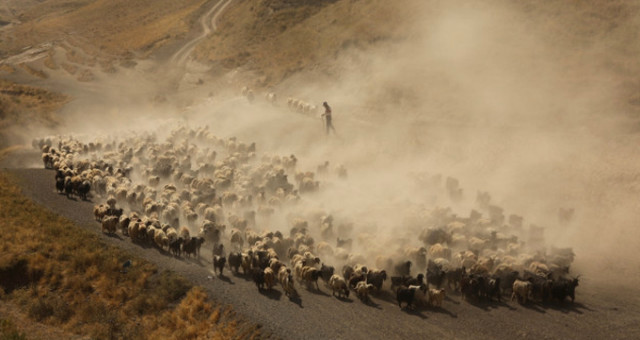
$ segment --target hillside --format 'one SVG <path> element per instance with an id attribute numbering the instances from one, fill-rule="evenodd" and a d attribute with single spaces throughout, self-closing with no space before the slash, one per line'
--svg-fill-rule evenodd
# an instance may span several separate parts
<path id="1" fill-rule="evenodd" d="M 640 29 L 640 8 L 637 3 L 625 1 L 490 1 L 469 3 L 464 1 L 306 1 L 265 0 L 261 1 L 234 1 L 219 22 L 220 30 L 198 46 L 195 57 L 202 62 L 224 66 L 229 70 L 237 69 L 252 72 L 256 75 L 249 81 L 252 86 L 271 87 L 281 84 L 296 74 L 307 74 L 304 78 L 339 84 L 355 74 L 371 78 L 371 74 L 387 73 L 387 66 L 397 72 L 386 76 L 367 90 L 375 97 L 399 96 L 415 101 L 425 96 L 414 88 L 430 84 L 431 79 L 414 80 L 415 69 L 417 61 L 407 55 L 424 56 L 420 62 L 424 67 L 437 68 L 444 67 L 429 61 L 443 46 L 441 41 L 426 50 L 417 47 L 442 32 L 447 44 L 458 45 L 456 53 L 468 51 L 469 62 L 494 68 L 503 65 L 517 72 L 523 64 L 530 63 L 535 67 L 540 63 L 554 64 L 554 75 L 570 82 L 569 86 L 575 88 L 585 83 L 598 83 L 615 88 L 619 100 L 637 115 L 640 104 L 640 61 L 636 57 L 640 51 L 637 33 Z M 474 41 L 492 49 L 497 58 L 507 57 L 508 66 L 481 50 L 464 50 L 474 32 Z M 443 32 L 438 31 L 454 29 L 439 24 L 460 26 L 457 31 Z M 459 31 L 476 24 L 475 32 Z M 463 21 L 443 23 L 445 19 Z M 492 22 L 483 23 L 484 17 Z"/>
<path id="2" fill-rule="evenodd" d="M 402 25 L 403 21 L 412 18 L 410 10 L 416 6 L 410 1 L 391 2 L 387 1 L 307 1 L 276 0 L 278 1 L 238 1 L 233 3 L 221 19 L 219 25 L 220 30 L 197 48 L 195 56 L 199 61 L 219 63 L 230 69 L 239 67 L 256 72 L 260 77 L 254 85 L 261 86 L 272 86 L 278 84 L 291 75 L 303 71 L 312 71 L 337 76 L 334 61 L 346 50 L 350 48 L 363 49 L 385 42 L 399 41 L 407 34 L 406 25 Z"/>
<path id="3" fill-rule="evenodd" d="M 207 316 L 223 302 L 254 323 L 269 322 L 264 334 L 299 334 L 294 331 L 315 332 L 310 323 L 281 321 L 308 317 L 316 328 L 335 321 L 332 338 L 344 329 L 364 330 L 358 337 L 376 337 L 376 319 L 389 323 L 383 330 L 392 333 L 408 319 L 407 335 L 418 333 L 417 316 L 426 316 L 428 326 L 452 338 L 474 338 L 490 327 L 494 338 L 572 335 L 571 323 L 589 337 L 635 333 L 639 302 L 624 295 L 638 288 L 637 260 L 640 181 L 636 146 L 640 141 L 640 2 L 621 0 L 486 0 L 480 1 L 442 0 L 0 0 L 0 159 L 3 167 L 17 167 L 23 182 L 0 171 L 0 182 L 5 188 L 1 213 L 11 218 L 1 221 L 14 232 L 0 247 L 8 251 L 0 257 L 0 270 L 8 271 L 24 259 L 49 268 L 41 287 L 17 294 L 0 291 L 0 311 L 30 307 L 33 312 L 0 319 L 0 328 L 16 333 L 25 332 L 24 326 L 35 319 L 69 332 L 105 337 L 112 331 L 91 326 L 100 322 L 91 310 L 69 317 L 70 310 L 51 307 L 65 304 L 56 293 L 38 305 L 37 294 L 55 288 L 60 269 L 69 263 L 82 262 L 42 233 L 23 227 L 31 223 L 69 232 L 79 225 L 55 219 L 48 209 L 55 206 L 73 217 L 86 220 L 87 233 L 69 239 L 68 245 L 92 254 L 96 248 L 111 254 L 124 247 L 130 252 L 95 266 L 113 269 L 129 256 L 140 256 L 205 285 L 210 294 L 182 289 L 178 296 L 162 299 L 160 308 L 150 310 L 145 328 L 157 337 L 181 337 L 180 328 L 189 318 L 193 335 L 215 332 Z M 304 209 L 320 207 L 340 219 L 357 247 L 380 253 L 422 244 L 414 237 L 423 220 L 406 226 L 397 208 L 424 205 L 430 209 L 451 208 L 454 217 L 468 217 L 481 192 L 491 192 L 493 204 L 509 215 L 525 216 L 526 227 L 543 226 L 548 246 L 571 247 L 577 258 L 571 274 L 583 274 L 577 303 L 570 308 L 521 306 L 511 301 L 489 309 L 462 301 L 455 292 L 447 299 L 445 310 L 408 315 L 386 296 L 375 309 L 361 303 L 336 304 L 335 298 L 304 290 L 304 314 L 284 298 L 269 299 L 258 295 L 251 280 L 233 276 L 234 285 L 222 280 L 209 281 L 210 263 L 198 267 L 121 238 L 104 236 L 90 214 L 92 202 L 71 201 L 54 191 L 52 172 L 21 169 L 43 165 L 36 152 L 14 152 L 27 149 L 32 139 L 54 134 L 113 139 L 113 145 L 126 145 L 131 137 L 155 139 L 181 123 L 211 131 L 221 144 L 256 143 L 262 161 L 295 155 L 299 171 L 318 175 L 320 191 L 304 196 Z M 319 110 L 301 114 L 287 105 L 287 98 L 296 98 L 317 106 L 327 100 L 334 109 L 335 135 L 325 136 Z M 459 179 L 461 201 L 451 203 L 425 185 L 430 178 L 440 184 Z M 346 178 L 327 182 L 319 170 L 330 161 L 329 171 L 348 169 Z M 123 311 L 116 316 L 124 323 L 117 335 L 137 327 L 136 320 Z M 25 256 L 25 247 L 61 251 L 46 263 L 40 251 Z M 558 211 L 576 211 L 572 223 L 560 224 Z M 189 299 L 198 301 L 206 313 L 190 314 Z M 239 94 L 246 85 L 256 92 L 255 102 Z M 85 296 L 77 293 L 65 303 L 80 307 Z M 289 229 L 283 218 L 265 227 Z M 265 101 L 265 92 L 278 94 L 275 104 Z M 116 284 L 94 270 L 104 286 Z M 229 316 L 228 335 L 233 338 L 233 316 Z M 29 201 L 41 197 L 46 210 Z M 29 199 L 18 193 L 31 185 Z M 185 150 L 192 152 L 191 139 L 184 141 Z M 214 152 L 198 162 L 213 162 Z M 100 305 L 116 304 L 107 297 Z M 149 276 L 158 276 L 149 263 Z M 150 284 L 172 284 L 161 279 Z M 494 325 L 511 317 L 514 322 Z"/>
<path id="4" fill-rule="evenodd" d="M 170 41 L 178 39 L 188 33 L 199 14 L 200 8 L 206 0 L 171 1 L 167 0 L 153 1 L 149 0 L 139 1 L 80 0 L 62 1 L 51 0 L 37 1 L 7 0 L 0 6 L 0 20 L 5 23 L 0 36 L 0 58 L 15 54 L 30 46 L 34 46 L 49 42 L 70 42 L 99 57 L 118 57 L 131 53 L 144 55 Z"/>

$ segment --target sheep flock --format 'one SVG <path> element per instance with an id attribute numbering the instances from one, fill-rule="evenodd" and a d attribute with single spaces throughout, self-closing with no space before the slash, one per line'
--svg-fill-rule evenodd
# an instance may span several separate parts
<path id="1" fill-rule="evenodd" d="M 212 271 L 221 276 L 226 268 L 233 274 L 251 277 L 259 290 L 281 289 L 288 297 L 299 297 L 298 289 L 318 290 L 325 289 L 339 299 L 348 299 L 351 294 L 366 303 L 385 294 L 393 296 L 402 308 L 442 307 L 448 296 L 457 296 L 472 303 L 502 301 L 503 297 L 523 303 L 564 303 L 567 298 L 574 300 L 578 277 L 571 270 L 574 254 L 571 248 L 546 247 L 543 228 L 525 224 L 522 216 L 511 214 L 493 203 L 489 192 L 478 192 L 472 210 L 462 213 L 451 208 L 424 203 L 397 212 L 396 225 L 384 227 L 393 229 L 393 238 L 379 236 L 380 226 L 373 227 L 346 214 L 325 210 L 317 198 L 327 182 L 338 187 L 350 177 L 344 164 L 333 168 L 327 160 L 313 169 L 302 169 L 295 155 L 273 155 L 260 152 L 256 144 L 214 135 L 207 126 L 195 128 L 176 123 L 171 131 L 139 132 L 119 136 L 55 136 L 35 139 L 32 146 L 42 152 L 43 166 L 55 172 L 56 188 L 61 195 L 93 200 L 96 227 L 109 234 L 119 233 L 135 243 L 153 246 L 167 256 L 198 258 L 203 250 L 212 255 Z M 463 190 L 458 179 L 437 174 L 418 174 L 414 180 L 417 185 L 452 202 L 461 199 Z M 315 112 L 315 108 L 292 98 L 288 104 L 292 111 Z M 571 219 L 571 211 L 560 214 L 566 219 Z"/>

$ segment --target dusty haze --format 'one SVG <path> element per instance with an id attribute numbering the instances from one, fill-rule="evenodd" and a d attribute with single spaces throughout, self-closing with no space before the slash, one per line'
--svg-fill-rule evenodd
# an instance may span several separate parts
<path id="1" fill-rule="evenodd" d="M 373 235 L 372 253 L 408 245 L 420 245 L 416 237 L 417 227 L 408 222 L 419 211 L 450 206 L 459 216 L 467 216 L 474 207 L 477 191 L 489 191 L 493 203 L 503 207 L 506 214 L 524 215 L 526 229 L 531 223 L 545 227 L 546 244 L 574 248 L 577 257 L 573 273 L 583 273 L 588 281 L 606 277 L 601 272 L 624 273 L 640 265 L 640 258 L 634 255 L 640 239 L 637 224 L 640 219 L 638 170 L 640 161 L 634 150 L 638 140 L 633 111 L 620 92 L 624 74 L 612 66 L 609 51 L 617 53 L 630 29 L 638 25 L 637 15 L 607 33 L 586 41 L 553 34 L 543 13 L 527 11 L 525 7 L 490 1 L 484 4 L 431 3 L 417 7 L 404 40 L 380 44 L 372 50 L 346 49 L 339 54 L 330 77 L 315 71 L 303 72 L 272 89 L 278 96 L 278 106 L 267 104 L 259 92 L 255 103 L 249 104 L 239 93 L 240 86 L 232 73 L 202 87 L 193 86 L 188 78 L 162 79 L 173 70 L 141 63 L 135 68 L 112 75 L 103 74 L 82 89 L 70 88 L 76 100 L 65 108 L 63 125 L 56 131 L 41 131 L 41 135 L 61 133 L 87 135 L 125 133 L 154 130 L 173 118 L 193 126 L 207 125 L 220 137 L 236 136 L 246 142 L 257 142 L 259 152 L 298 156 L 298 170 L 313 170 L 324 161 L 347 166 L 348 180 L 324 179 L 320 193 L 305 197 L 305 208 L 328 210 L 334 214 L 337 223 L 354 223 L 354 239 L 363 232 Z M 291 96 L 319 105 L 326 100 L 332 107 L 337 135 L 325 137 L 320 117 L 310 118 L 288 111 L 285 98 Z M 449 201 L 442 187 L 430 188 L 419 185 L 418 174 L 459 178 L 465 199 L 456 203 Z M 558 208 L 575 208 L 575 217 L 569 225 L 560 225 L 557 216 Z M 624 51 L 639 52 L 636 40 Z M 166 102 L 153 101 L 159 94 L 168 97 Z M 289 230 L 287 225 L 272 225 L 273 229 Z M 566 20 L 568 31 L 573 22 Z"/>

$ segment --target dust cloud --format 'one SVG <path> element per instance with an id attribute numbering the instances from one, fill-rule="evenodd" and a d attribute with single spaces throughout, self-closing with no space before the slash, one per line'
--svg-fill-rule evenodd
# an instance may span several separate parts
<path id="1" fill-rule="evenodd" d="M 331 67 L 341 72 L 337 80 L 309 72 L 290 79 L 272 90 L 279 96 L 276 106 L 266 102 L 258 90 L 253 104 L 240 94 L 240 85 L 229 77 L 220 78 L 211 97 L 206 90 L 188 92 L 189 86 L 174 79 L 150 78 L 144 70 L 102 78 L 77 93 L 76 100 L 65 109 L 65 128 L 51 132 L 90 136 L 118 134 L 125 136 L 166 127 L 174 121 L 194 127 L 208 126 L 215 135 L 227 138 L 233 136 L 248 143 L 256 142 L 259 152 L 283 156 L 294 154 L 298 159 L 298 171 L 314 171 L 327 160 L 331 174 L 340 163 L 348 169 L 347 180 L 320 174 L 321 192 L 305 196 L 301 211 L 323 210 L 334 215 L 341 237 L 353 237 L 364 258 L 421 244 L 417 236 L 426 225 L 415 224 L 415 219 L 437 207 L 450 207 L 457 216 L 469 216 L 471 209 L 477 209 L 476 196 L 479 191 L 491 193 L 491 203 L 504 208 L 505 215 L 516 214 L 524 217 L 525 230 L 531 223 L 544 227 L 547 246 L 572 247 L 576 253 L 575 273 L 582 273 L 593 278 L 604 270 L 617 271 L 637 267 L 640 261 L 632 252 L 638 248 L 640 212 L 637 195 L 640 184 L 635 170 L 639 166 L 633 146 L 638 137 L 623 133 L 627 119 L 615 86 L 616 73 L 603 66 L 601 40 L 585 44 L 566 37 L 556 38 L 544 24 L 545 20 L 516 5 L 492 1 L 462 5 L 447 1 L 428 8 L 411 23 L 405 40 L 380 44 L 368 51 L 345 50 Z M 301 98 L 318 106 L 326 100 L 332 107 L 337 134 L 325 136 L 319 112 L 312 116 L 293 113 L 287 107 L 287 97 Z M 446 177 L 457 178 L 463 191 L 461 200 L 450 200 L 443 185 Z M 558 220 L 558 210 L 575 208 L 573 219 L 563 224 Z M 270 227 L 288 231 L 284 216 Z M 173 100 L 179 91 L 183 106 L 178 111 Z M 169 101 L 153 101 L 159 94 Z"/>

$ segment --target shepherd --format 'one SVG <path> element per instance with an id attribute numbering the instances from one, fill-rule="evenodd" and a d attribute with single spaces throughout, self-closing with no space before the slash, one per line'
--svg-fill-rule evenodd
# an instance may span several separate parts
<path id="1" fill-rule="evenodd" d="M 322 114 L 322 116 L 325 120 L 326 133 L 329 134 L 331 129 L 335 134 L 336 130 L 332 124 L 332 111 L 330 107 L 326 101 L 322 103 L 326 111 Z"/>

